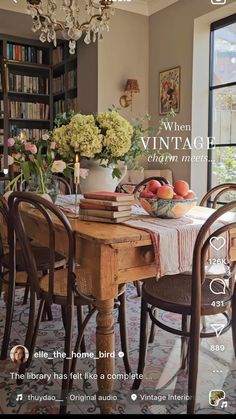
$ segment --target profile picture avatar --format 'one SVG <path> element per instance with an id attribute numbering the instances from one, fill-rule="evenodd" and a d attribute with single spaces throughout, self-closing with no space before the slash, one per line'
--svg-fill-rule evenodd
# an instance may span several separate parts
<path id="1" fill-rule="evenodd" d="M 16 364 L 20 364 L 24 363 L 28 360 L 29 354 L 28 350 L 25 346 L 19 345 L 17 345 L 12 348 L 10 352 L 10 357 L 12 361 Z"/>

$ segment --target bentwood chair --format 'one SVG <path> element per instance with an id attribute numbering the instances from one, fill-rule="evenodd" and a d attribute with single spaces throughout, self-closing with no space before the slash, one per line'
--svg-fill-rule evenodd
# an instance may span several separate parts
<path id="1" fill-rule="evenodd" d="M 29 351 L 29 356 L 28 361 L 20 366 L 19 370 L 19 374 L 24 373 L 25 369 L 30 365 L 34 351 L 39 326 L 43 310 L 46 303 L 51 304 L 56 304 L 63 307 L 63 322 L 65 329 L 65 334 L 64 351 L 66 355 L 63 366 L 63 376 L 61 392 L 61 400 L 65 399 L 66 395 L 71 388 L 73 382 L 70 378 L 69 372 L 75 372 L 76 364 L 76 357 L 71 361 L 73 328 L 74 310 L 75 305 L 79 310 L 84 306 L 92 306 L 88 313 L 84 319 L 82 324 L 78 324 L 78 334 L 73 352 L 78 352 L 83 338 L 85 328 L 93 314 L 96 312 L 96 302 L 91 293 L 91 283 L 89 275 L 90 274 L 75 264 L 75 234 L 68 219 L 60 209 L 48 201 L 37 195 L 21 192 L 14 192 L 9 196 L 10 218 L 9 236 L 10 238 L 10 249 L 12 260 L 12 266 L 9 274 L 14 275 L 15 254 L 14 251 L 14 242 L 15 236 L 21 245 L 25 260 L 27 260 L 27 271 L 29 278 L 32 303 L 30 309 L 27 334 L 26 332 L 25 345 Z M 36 261 L 30 241 L 28 237 L 28 229 L 26 220 L 22 215 L 21 205 L 28 205 L 37 211 L 47 229 L 44 239 L 48 241 L 48 273 L 39 279 L 37 272 Z M 125 308 L 124 287 L 122 287 L 119 293 L 120 297 L 120 307 L 119 312 L 121 343 L 121 347 L 124 354 L 124 363 L 127 374 L 131 372 L 128 361 L 128 354 L 125 317 Z M 65 236 L 65 251 L 67 262 L 65 269 L 55 270 L 56 239 L 57 241 L 56 225 L 63 229 Z M 66 413 L 66 400 L 60 406 L 60 414 Z M 36 300 L 40 301 L 37 316 L 35 315 L 36 311 Z M 18 384 L 22 384 L 22 380 L 18 380 Z"/>
<path id="2" fill-rule="evenodd" d="M 64 177 L 55 175 L 53 177 L 58 183 L 58 188 L 60 192 L 66 195 L 71 195 L 72 191 L 71 192 L 71 187 L 70 185 Z"/>
<path id="3" fill-rule="evenodd" d="M 187 414 L 193 414 L 195 407 L 197 381 L 200 338 L 209 338 L 217 335 L 213 332 L 200 332 L 201 316 L 222 314 L 226 317 L 227 321 L 222 333 L 226 332 L 232 324 L 233 342 L 235 354 L 236 354 L 236 289 L 234 284 L 234 292 L 232 293 L 229 287 L 225 284 L 225 291 L 223 294 L 224 286 L 221 281 L 214 280 L 214 288 L 217 293 L 217 301 L 221 301 L 219 307 L 212 303 L 216 300 L 216 295 L 210 291 L 210 280 L 205 273 L 206 261 L 211 239 L 219 236 L 224 233 L 228 233 L 228 238 L 230 230 L 236 228 L 236 221 L 222 226 L 212 233 L 209 232 L 215 222 L 217 222 L 222 215 L 236 208 L 236 200 L 223 206 L 214 212 L 207 220 L 201 228 L 198 234 L 195 244 L 193 253 L 192 274 L 190 275 L 182 274 L 165 276 L 158 279 L 151 279 L 144 282 L 142 289 L 141 318 L 140 331 L 140 344 L 138 370 L 138 374 L 143 374 L 145 363 L 147 343 L 147 318 L 148 314 L 153 322 L 159 327 L 173 334 L 180 336 L 182 341 L 181 350 L 181 355 L 182 359 L 181 368 L 185 369 L 188 363 L 188 394 L 190 398 L 187 405 Z M 173 313 L 179 313 L 182 317 L 182 328 L 177 330 L 158 320 L 155 316 L 155 310 L 156 308 Z M 141 379 L 135 379 L 132 389 L 138 389 L 141 383 Z M 227 312 L 231 303 L 231 299 L 233 308 L 232 313 L 232 318 L 229 317 Z M 188 326 L 190 318 L 190 329 Z"/>
<path id="4" fill-rule="evenodd" d="M 1 289 L 3 284 L 5 284 L 7 296 L 5 299 L 6 301 L 6 318 L 1 353 L 1 359 L 6 359 L 9 344 L 14 306 L 15 285 L 18 286 L 25 287 L 25 292 L 23 300 L 23 304 L 26 304 L 29 288 L 29 279 L 26 270 L 26 265 L 23 252 L 17 241 L 16 247 L 16 281 L 14 285 L 10 280 L 9 272 L 12 263 L 9 251 L 9 239 L 8 235 L 9 225 L 9 208 L 7 202 L 1 194 L 0 197 L 0 214 L 1 218 L 0 239 L 0 279 Z M 49 264 L 48 263 L 48 254 L 49 250 L 48 247 L 37 245 L 34 243 L 32 246 L 32 250 L 34 255 L 38 274 L 43 272 L 47 272 Z M 59 268 L 64 266 L 66 262 L 64 255 L 56 252 L 55 257 L 55 268 Z M 47 306 L 45 310 L 47 313 L 50 320 L 51 317 L 50 307 Z"/>

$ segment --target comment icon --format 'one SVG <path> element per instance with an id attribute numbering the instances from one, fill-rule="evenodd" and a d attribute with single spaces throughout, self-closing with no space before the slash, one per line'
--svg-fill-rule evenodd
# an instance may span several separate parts
<path id="1" fill-rule="evenodd" d="M 224 280 L 220 278 L 214 278 L 210 283 L 209 287 L 212 293 L 216 295 L 225 295 L 226 293 L 226 284 Z"/>

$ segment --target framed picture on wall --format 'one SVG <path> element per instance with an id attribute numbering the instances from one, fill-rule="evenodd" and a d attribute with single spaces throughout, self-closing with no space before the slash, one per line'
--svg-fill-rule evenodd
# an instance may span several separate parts
<path id="1" fill-rule="evenodd" d="M 160 100 L 159 111 L 160 115 L 164 115 L 168 113 L 172 108 L 175 113 L 180 113 L 180 75 L 181 71 L 180 66 L 166 70 L 160 72 L 160 77 L 159 81 L 160 85 Z"/>

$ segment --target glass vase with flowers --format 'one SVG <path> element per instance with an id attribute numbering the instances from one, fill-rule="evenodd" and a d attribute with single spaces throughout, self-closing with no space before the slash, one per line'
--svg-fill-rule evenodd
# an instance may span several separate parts
<path id="1" fill-rule="evenodd" d="M 55 201 L 58 191 L 58 187 L 56 179 L 56 174 L 61 174 L 66 177 L 70 177 L 73 165 L 60 157 L 58 153 L 57 145 L 50 135 L 51 134 L 45 133 L 40 139 L 34 140 L 29 140 L 23 135 L 8 139 L 8 164 L 12 165 L 13 178 L 8 185 L 8 190 L 25 189 L 40 194 L 46 194 L 50 196 L 53 201 Z"/>

